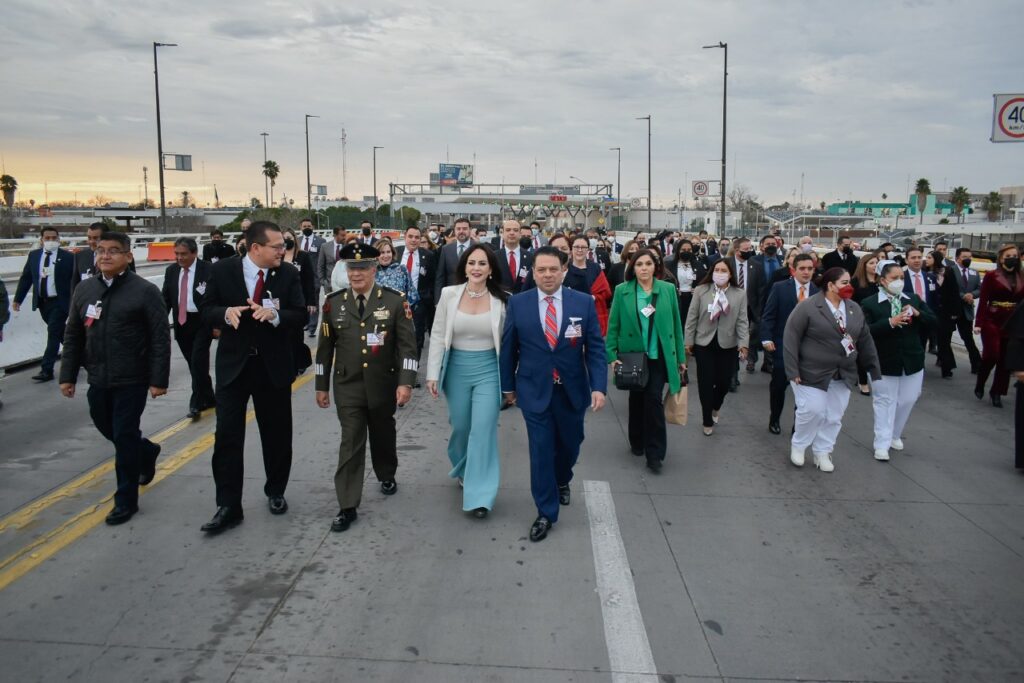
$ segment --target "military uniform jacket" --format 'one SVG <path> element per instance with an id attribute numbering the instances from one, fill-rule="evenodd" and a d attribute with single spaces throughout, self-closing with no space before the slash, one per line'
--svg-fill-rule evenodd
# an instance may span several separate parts
<path id="1" fill-rule="evenodd" d="M 335 291 L 325 300 L 316 356 L 315 383 L 317 391 L 329 391 L 333 380 L 336 404 L 340 406 L 394 407 L 396 390 L 399 385 L 414 386 L 418 369 L 418 357 L 411 309 L 402 294 L 375 283 L 367 296 L 363 317 L 359 317 L 357 297 L 351 289 Z"/>

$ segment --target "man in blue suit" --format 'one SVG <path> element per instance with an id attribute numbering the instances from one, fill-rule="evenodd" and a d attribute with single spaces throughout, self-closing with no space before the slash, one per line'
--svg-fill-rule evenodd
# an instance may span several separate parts
<path id="1" fill-rule="evenodd" d="M 64 335 L 66 322 L 69 314 L 74 255 L 70 251 L 61 249 L 59 232 L 54 227 L 43 227 L 41 231 L 41 248 L 33 250 L 29 253 L 15 293 L 13 308 L 18 312 L 30 289 L 33 295 L 32 304 L 33 310 L 38 310 L 47 328 L 47 342 L 42 360 L 40 373 L 31 378 L 39 383 L 54 380 L 54 367 Z"/>
<path id="2" fill-rule="evenodd" d="M 924 256 L 922 248 L 915 246 L 910 246 L 905 253 L 906 265 L 904 276 L 904 294 L 915 294 L 924 301 L 932 311 L 938 311 L 938 285 L 934 275 L 924 270 Z M 930 333 L 922 327 L 921 337 L 922 345 L 928 348 Z"/>
<path id="3" fill-rule="evenodd" d="M 818 288 L 811 282 L 815 272 L 814 262 L 810 254 L 802 253 L 795 256 L 791 269 L 792 277 L 774 284 L 771 288 L 762 313 L 760 331 L 761 343 L 767 354 L 773 354 L 772 377 L 770 384 L 770 409 L 769 432 L 777 435 L 781 433 L 780 419 L 785 403 L 786 390 L 789 384 L 786 376 L 783 357 L 783 340 L 786 323 L 790 315 L 798 304 L 818 292 Z"/>
<path id="4" fill-rule="evenodd" d="M 517 294 L 509 300 L 500 353 L 501 384 L 506 400 L 519 405 L 527 427 L 531 468 L 531 491 L 539 513 L 529 532 L 531 541 L 542 541 L 558 518 L 559 505 L 570 505 L 570 483 L 584 433 L 584 418 L 588 406 L 596 412 L 604 406 L 607 387 L 607 369 L 605 365 L 605 349 L 592 296 L 561 287 L 569 256 L 552 247 L 545 246 L 536 250 L 533 261 L 536 289 Z"/>

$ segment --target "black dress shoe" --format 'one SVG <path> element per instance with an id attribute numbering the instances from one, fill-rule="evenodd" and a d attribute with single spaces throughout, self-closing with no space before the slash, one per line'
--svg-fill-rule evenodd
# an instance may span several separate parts
<path id="1" fill-rule="evenodd" d="M 143 462 L 140 470 L 139 485 L 144 486 L 148 485 L 153 481 L 155 474 L 156 461 L 161 451 L 161 445 L 145 440 L 142 446 L 149 451 L 143 457 Z"/>
<path id="2" fill-rule="evenodd" d="M 198 421 L 201 416 L 201 411 L 197 408 L 192 408 L 187 412 L 187 417 L 193 421 Z"/>
<path id="3" fill-rule="evenodd" d="M 473 510 L 473 516 L 479 519 L 483 519 L 488 516 L 488 512 L 487 508 L 481 507 Z"/>
<path id="4" fill-rule="evenodd" d="M 544 539 L 547 535 L 552 526 L 552 524 L 549 519 L 543 516 L 539 516 L 532 525 L 529 533 L 529 537 L 532 542 L 538 542 Z"/>
<path id="5" fill-rule="evenodd" d="M 394 479 L 390 479 L 381 482 L 380 487 L 381 493 L 385 495 L 394 495 L 397 491 L 397 484 Z"/>
<path id="6" fill-rule="evenodd" d="M 645 453 L 644 449 L 642 448 L 631 448 L 631 453 L 635 456 L 639 457 L 644 455 Z"/>
<path id="7" fill-rule="evenodd" d="M 756 367 L 754 362 L 752 361 L 748 361 L 746 365 L 746 371 L 751 374 L 752 374 L 756 371 Z"/>
<path id="8" fill-rule="evenodd" d="M 996 395 L 991 395 L 991 402 L 993 407 L 1002 408 L 1001 396 Z"/>
<path id="9" fill-rule="evenodd" d="M 558 493 L 559 501 L 560 505 L 566 506 L 570 505 L 571 499 L 571 493 L 570 488 L 568 484 L 564 485 L 558 485 Z"/>
<path id="10" fill-rule="evenodd" d="M 978 400 L 982 400 L 984 397 L 984 393 L 983 388 L 980 388 L 976 387 L 974 391 L 974 394 Z"/>
<path id="11" fill-rule="evenodd" d="M 201 527 L 201 531 L 211 534 L 216 534 L 238 525 L 243 521 L 244 517 L 242 509 L 228 506 L 220 506 L 212 519 Z"/>
<path id="12" fill-rule="evenodd" d="M 52 372 L 48 373 L 44 372 L 41 372 L 35 375 L 30 378 L 38 382 L 45 382 L 54 380 L 54 375 Z"/>
<path id="13" fill-rule="evenodd" d="M 771 434 L 777 435 L 781 434 L 781 427 L 779 422 L 777 420 L 773 421 L 770 421 L 768 428 Z"/>
<path id="14" fill-rule="evenodd" d="M 286 500 L 283 495 L 279 496 L 270 496 L 268 499 L 268 503 L 269 509 L 272 514 L 279 515 L 284 514 L 288 509 L 288 505 Z"/>
<path id="15" fill-rule="evenodd" d="M 738 381 L 734 381 L 730 383 L 729 390 L 730 393 L 736 393 L 738 388 L 740 384 Z"/>
<path id="16" fill-rule="evenodd" d="M 124 523 L 131 519 L 134 514 L 138 511 L 138 507 L 115 506 L 108 514 L 105 519 L 106 524 L 113 526 Z"/>
<path id="17" fill-rule="evenodd" d="M 952 379 L 953 377 L 953 373 L 951 372 L 945 371 L 941 374 L 942 379 Z"/>
<path id="18" fill-rule="evenodd" d="M 331 529 L 334 532 L 344 532 L 350 527 L 351 523 L 357 519 L 358 515 L 355 508 L 341 509 L 338 515 L 332 520 Z"/>
<path id="19" fill-rule="evenodd" d="M 662 461 L 658 459 L 648 457 L 646 462 L 647 468 L 651 470 L 654 473 L 660 473 L 662 466 Z"/>

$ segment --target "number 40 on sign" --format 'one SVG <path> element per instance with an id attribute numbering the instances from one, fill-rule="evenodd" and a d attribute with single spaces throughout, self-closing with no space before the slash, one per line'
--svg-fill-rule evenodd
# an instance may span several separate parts
<path id="1" fill-rule="evenodd" d="M 991 142 L 1024 142 L 1024 94 L 995 94 L 994 99 L 993 118 Z"/>

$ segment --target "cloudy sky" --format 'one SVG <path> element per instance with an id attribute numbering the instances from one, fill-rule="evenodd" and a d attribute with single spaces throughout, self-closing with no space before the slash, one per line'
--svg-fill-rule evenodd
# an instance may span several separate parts
<path id="1" fill-rule="evenodd" d="M 98 195 L 137 202 L 142 188 L 142 166 L 150 167 L 150 197 L 157 196 L 152 41 L 179 43 L 179 48 L 160 48 L 160 73 L 164 150 L 193 155 L 194 172 L 166 174 L 169 198 L 185 189 L 211 203 L 214 183 L 223 203 L 263 195 L 261 132 L 268 131 L 269 156 L 281 165 L 277 193 L 303 199 L 305 180 L 304 113 L 321 117 L 310 121 L 312 181 L 341 195 L 341 130 L 348 133 L 347 195 L 358 198 L 372 193 L 371 149 L 378 144 L 378 191 L 386 197 L 388 182 L 422 183 L 439 162 L 476 163 L 476 182 L 534 183 L 539 182 L 615 182 L 616 156 L 608 147 L 622 146 L 622 196 L 646 195 L 646 123 L 635 117 L 653 116 L 653 190 L 655 205 L 672 203 L 684 181 L 720 175 L 722 51 L 700 49 L 721 40 L 729 43 L 729 185 L 735 179 L 769 202 L 799 199 L 802 172 L 806 202 L 903 196 L 909 178 L 927 177 L 936 191 L 962 183 L 975 193 L 1024 182 L 1024 144 L 990 144 L 992 93 L 1024 92 L 1019 30 L 1024 13 L 1018 0 L 977 0 L 973 2 L 882 1 L 596 2 L 300 1 L 5 0 L 0 25 L 0 148 L 5 170 L 20 182 L 19 198 L 43 202 L 45 181 L 50 200 Z"/>

